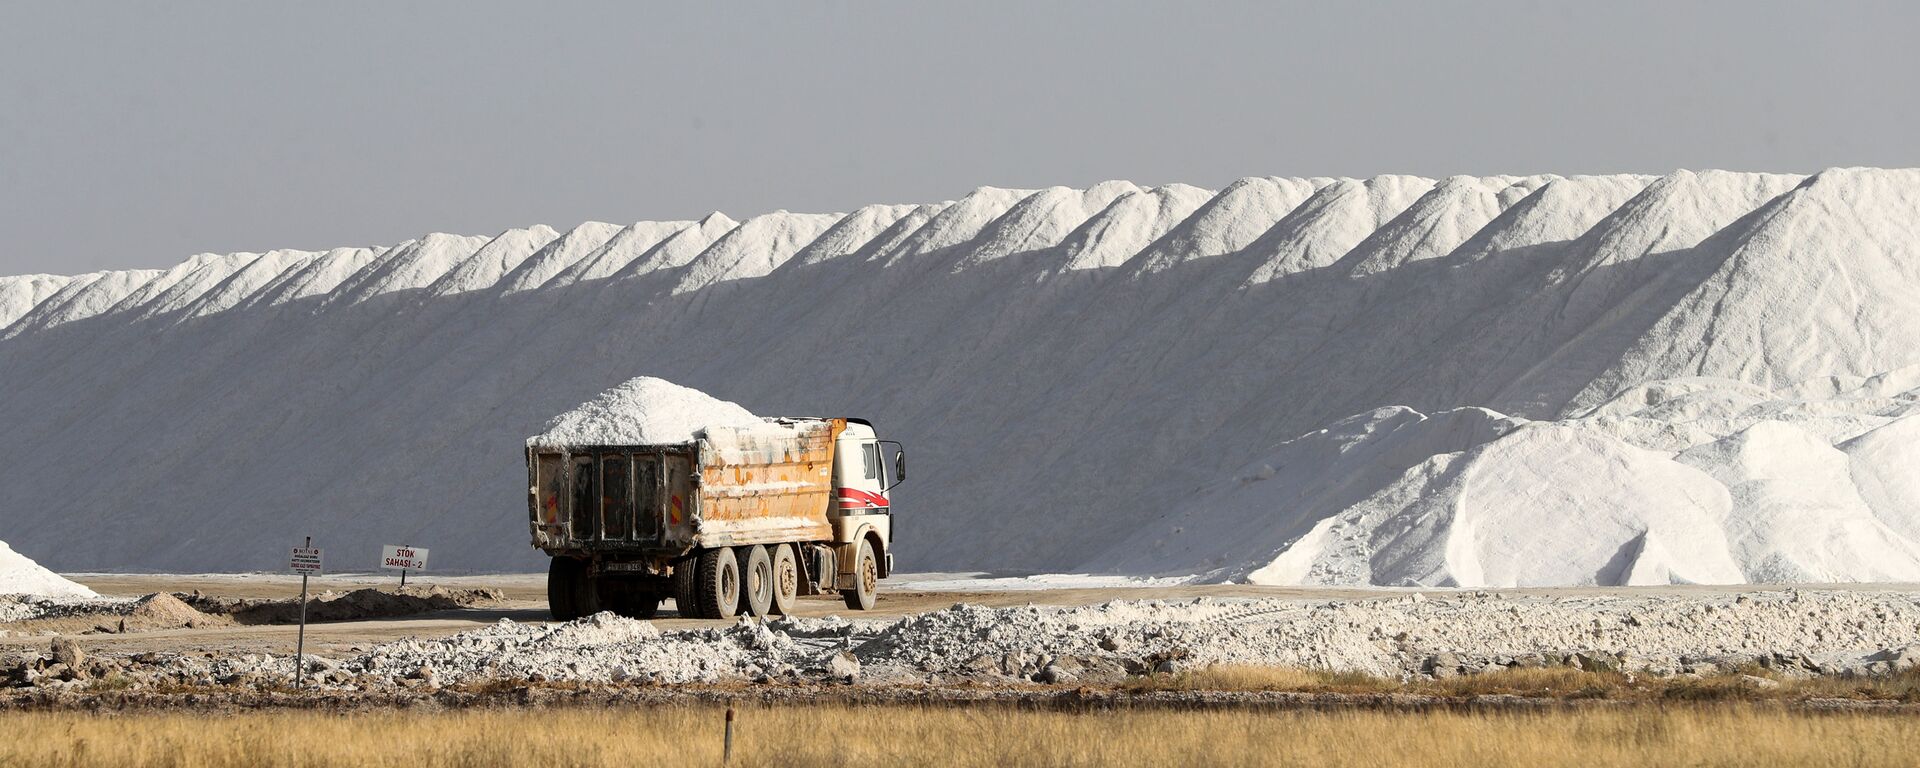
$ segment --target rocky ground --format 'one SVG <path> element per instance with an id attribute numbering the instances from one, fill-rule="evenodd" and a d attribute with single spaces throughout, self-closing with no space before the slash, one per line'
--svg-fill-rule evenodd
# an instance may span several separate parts
<path id="1" fill-rule="evenodd" d="M 15 635 L 119 634 L 175 629 L 195 629 L 235 625 L 295 624 L 300 620 L 301 602 L 298 598 L 238 597 L 194 592 L 153 593 L 137 598 L 72 599 L 0 594 L 0 638 Z M 497 588 L 450 589 L 434 586 L 383 590 L 366 587 L 343 592 L 326 591 L 312 596 L 305 603 L 308 622 L 332 622 L 413 616 L 426 613 L 498 604 L 505 598 Z"/>
<path id="2" fill-rule="evenodd" d="M 1201 597 L 1181 600 L 1117 600 L 1093 605 L 989 607 L 963 604 L 886 619 L 849 619 L 837 616 L 745 620 L 676 629 L 602 613 L 565 624 L 507 620 L 438 638 L 412 637 L 308 659 L 310 687 L 339 693 L 483 688 L 496 685 L 591 686 L 604 684 L 887 687 L 1115 685 L 1137 676 L 1222 665 L 1273 666 L 1351 672 L 1397 680 L 1444 679 L 1512 668 L 1571 667 L 1674 679 L 1761 670 L 1774 678 L 1894 675 L 1920 663 L 1920 592 L 1790 589 L 1747 592 L 1619 592 L 1595 594 L 1448 592 L 1334 600 Z M 88 638 L 60 635 L 46 647 L 0 649 L 0 687 L 50 691 L 281 690 L 291 685 L 295 662 L 290 654 L 88 650 Z M 195 612 L 192 603 L 162 595 L 135 602 L 127 614 Z"/>

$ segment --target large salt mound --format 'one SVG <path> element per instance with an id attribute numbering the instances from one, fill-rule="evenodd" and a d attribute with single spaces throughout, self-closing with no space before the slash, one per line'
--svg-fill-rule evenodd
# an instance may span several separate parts
<path id="1" fill-rule="evenodd" d="M 716 241 L 687 265 L 681 280 L 673 289 L 674 294 L 688 293 L 717 283 L 763 276 L 771 272 L 797 253 L 807 244 L 828 230 L 843 217 L 839 214 L 796 214 L 779 211 L 774 213 L 749 218 Z"/>
<path id="2" fill-rule="evenodd" d="M 1733 435 L 1680 453 L 1677 460 L 1710 473 L 1730 491 L 1735 512 L 1727 521 L 1730 543 L 1749 580 L 1775 582 L 1920 581 L 1920 546 L 1880 521 L 1856 489 L 1847 454 L 1823 439 L 1787 423 L 1769 420 L 1757 423 Z"/>
<path id="3" fill-rule="evenodd" d="M 919 207 L 910 205 L 876 205 L 865 206 L 844 217 L 831 228 L 813 240 L 786 262 L 790 265 L 806 266 L 825 262 L 855 253 L 875 240 L 879 235 L 916 211 Z"/>
<path id="4" fill-rule="evenodd" d="M 1213 197 L 1151 247 L 1143 250 L 1135 258 L 1137 272 L 1146 273 L 1158 272 L 1188 261 L 1209 258 L 1237 251 L 1251 244 L 1283 217 L 1332 180 L 1249 177 L 1238 180 Z"/>
<path id="5" fill-rule="evenodd" d="M 874 257 L 890 265 L 925 254 L 967 244 L 1012 207 L 1031 193 L 1023 190 L 982 187 L 934 214 L 922 225 L 891 247 Z"/>
<path id="6" fill-rule="evenodd" d="M 22 594 L 49 597 L 90 598 L 98 596 L 93 590 L 64 578 L 11 549 L 6 542 L 0 540 L 0 594 Z"/>
<path id="7" fill-rule="evenodd" d="M 537 289 L 577 262 L 595 252 L 623 229 L 619 226 L 601 222 L 585 222 L 554 239 L 520 262 L 499 280 L 502 294 L 512 294 Z"/>
<path id="8" fill-rule="evenodd" d="M 77 276 L 49 294 L 20 316 L 0 334 L 0 338 L 9 338 L 36 330 L 43 330 L 96 316 L 108 311 L 123 299 L 166 272 L 162 270 L 123 270 L 99 272 Z"/>
<path id="9" fill-rule="evenodd" d="M 0 331 L 9 325 L 67 284 L 72 277 L 37 274 L 9 277 L 0 277 Z"/>
<path id="10" fill-rule="evenodd" d="M 863 207 L 845 217 L 711 215 L 640 249 L 669 225 L 512 230 L 474 249 L 446 235 L 387 248 L 204 256 L 174 269 L 0 281 L 0 311 L 17 316 L 0 333 L 0 531 L 59 570 L 275 568 L 274 553 L 306 533 L 353 552 L 396 538 L 432 542 L 450 569 L 520 570 L 542 566 L 525 542 L 524 469 L 517 445 L 557 414 L 638 373 L 667 378 L 771 414 L 862 415 L 908 446 L 920 470 L 900 491 L 902 568 L 1206 574 L 1210 578 L 1544 583 L 1721 579 L 1729 561 L 1744 579 L 1906 579 L 1909 543 L 1920 540 L 1920 491 L 1912 482 L 1920 369 L 1920 172 L 1840 168 L 1808 177 L 1704 171 L 1665 175 L 1241 180 L 1216 194 L 1185 185 L 976 190 L 953 202 Z M 1720 547 L 1690 533 L 1712 500 L 1676 501 L 1676 488 L 1725 494 Z M 1528 463 L 1555 462 L 1619 475 L 1616 487 L 1563 482 Z M 56 516 L 62 526 L 12 524 L 7 509 Z M 1423 514 L 1426 533 L 1395 538 L 1391 527 Z M 104 470 L 72 483 L 74 456 Z M 72 530 L 121 532 L 70 547 Z M 1575 539 L 1528 540 L 1535 528 Z"/>
<path id="11" fill-rule="evenodd" d="M 133 319 L 147 319 L 179 307 L 245 264 L 257 258 L 259 254 L 247 253 L 230 254 L 199 254 L 149 280 L 118 300 L 107 312 L 131 314 Z"/>
<path id="12" fill-rule="evenodd" d="M 1553 425 L 1532 425 L 1467 452 L 1433 457 L 1308 535 L 1305 547 L 1250 575 L 1250 580 L 1328 583 L 1378 583 L 1475 587 L 1604 584 L 1733 583 L 1744 581 L 1740 569 L 1728 552 L 1719 523 L 1729 513 L 1726 492 L 1709 477 L 1676 464 L 1668 458 L 1589 431 Z"/>
<path id="13" fill-rule="evenodd" d="M 1001 259 L 1014 254 L 1043 250 L 1057 244 L 1095 213 L 1104 209 L 1118 197 L 1139 190 L 1134 184 L 1110 181 L 1082 191 L 1063 187 L 1052 187 L 1033 194 L 1017 203 L 982 232 L 977 245 L 965 252 L 954 267 L 955 271 Z"/>
<path id="14" fill-rule="evenodd" d="M 1916 362 L 1906 340 L 1920 322 L 1920 291 L 1911 290 L 1920 277 L 1920 172 L 1847 169 L 1820 173 L 1701 243 L 1695 250 L 1717 268 L 1675 303 L 1604 372 L 1592 381 L 1574 402 L 1598 401 L 1612 391 L 1640 381 L 1681 373 L 1748 379 L 1774 386 L 1842 372 L 1865 373 L 1890 370 Z"/>
<path id="15" fill-rule="evenodd" d="M 1284 443 L 1083 566 L 1094 571 L 1199 573 L 1209 579 L 1274 584 L 1373 584 L 1477 587 L 1768 582 L 1920 581 L 1910 466 L 1920 451 L 1920 398 L 1872 387 L 1824 399 L 1777 398 L 1763 388 L 1737 381 L 1696 377 L 1643 384 L 1576 418 L 1534 423 L 1479 409 L 1454 409 L 1428 417 L 1403 407 L 1362 413 Z"/>
<path id="16" fill-rule="evenodd" d="M 539 225 L 529 228 L 508 230 L 500 234 L 429 286 L 428 293 L 436 297 L 476 291 L 489 288 L 533 254 L 557 238 L 560 234 L 548 225 Z"/>
<path id="17" fill-rule="evenodd" d="M 1431 180 L 1407 176 L 1382 176 L 1364 181 L 1343 180 L 1319 189 L 1315 194 L 1286 215 L 1246 250 L 1265 258 L 1247 278 L 1247 284 L 1255 285 L 1331 264 L 1421 198 L 1435 184 Z"/>
<path id="18" fill-rule="evenodd" d="M 490 241 L 486 238 L 457 236 L 435 233 L 386 252 L 343 283 L 329 295 L 329 305 L 358 303 L 385 294 L 427 288 L 470 257 Z"/>
<path id="19" fill-rule="evenodd" d="M 1441 181 L 1406 210 L 1371 234 L 1351 251 L 1349 257 L 1357 262 L 1350 271 L 1357 277 L 1388 270 L 1411 262 L 1446 256 L 1495 218 L 1507 207 L 1499 193 L 1511 186 L 1511 180 L 1501 177 L 1487 179 L 1458 176 Z"/>
<path id="20" fill-rule="evenodd" d="M 1131 191 L 1121 195 L 1105 208 L 1067 236 L 1063 244 L 1064 262 L 1058 269 L 1062 273 L 1119 266 L 1184 220 L 1214 194 L 1190 185 L 1174 184 L 1147 190 Z"/>
<path id="21" fill-rule="evenodd" d="M 282 305 L 318 296 L 325 296 L 389 249 L 336 248 L 314 259 L 292 265 L 248 298 L 242 302 L 241 307 Z"/>
<path id="22" fill-rule="evenodd" d="M 322 254 L 293 250 L 275 250 L 251 260 L 219 281 L 216 285 L 185 298 L 189 300 L 180 314 L 186 318 L 203 317 L 232 309 L 256 294 L 268 283 L 291 269 L 308 264 Z"/>
<path id="23" fill-rule="evenodd" d="M 631 379 L 554 418 L 541 433 L 526 440 L 530 447 L 560 447 L 590 445 L 631 445 L 687 443 L 695 440 L 703 430 L 713 427 L 748 427 L 760 425 L 763 421 L 735 403 L 719 400 L 701 392 L 656 378 L 643 376 Z"/>
<path id="24" fill-rule="evenodd" d="M 596 250 L 554 276 L 545 286 L 562 286 L 584 281 L 601 279 L 613 276 L 667 238 L 698 224 L 691 221 L 668 221 L 664 222 L 638 222 L 624 228 Z"/>
<path id="25" fill-rule="evenodd" d="M 719 212 L 713 212 L 692 226 L 684 228 L 651 247 L 648 251 L 635 257 L 613 275 L 619 278 L 629 278 L 669 269 L 676 269 L 689 263 L 716 241 L 737 227 L 739 223 Z"/>

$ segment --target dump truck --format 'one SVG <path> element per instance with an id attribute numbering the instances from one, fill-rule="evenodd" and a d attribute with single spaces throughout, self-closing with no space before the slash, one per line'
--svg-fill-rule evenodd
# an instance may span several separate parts
<path id="1" fill-rule="evenodd" d="M 838 593 L 850 609 L 872 609 L 880 581 L 893 572 L 891 491 L 906 478 L 904 448 L 896 441 L 880 440 L 870 422 L 856 418 L 774 418 L 757 425 L 706 427 L 690 441 L 667 444 L 583 444 L 527 446 L 532 543 L 551 557 L 547 591 L 553 619 L 567 620 L 607 610 L 635 618 L 652 618 L 665 598 L 672 596 L 682 616 L 708 618 L 791 613 L 799 596 Z"/>

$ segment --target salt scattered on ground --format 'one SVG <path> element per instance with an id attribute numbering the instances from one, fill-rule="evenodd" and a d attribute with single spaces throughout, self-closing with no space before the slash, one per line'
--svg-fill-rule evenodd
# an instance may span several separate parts
<path id="1" fill-rule="evenodd" d="M 651 623 L 604 613 L 560 624 L 500 623 L 439 639 L 407 639 L 378 646 L 346 659 L 316 661 L 321 679 L 331 685 L 443 685 L 501 680 L 680 683 L 834 679 L 864 683 L 976 682 L 1114 682 L 1128 675 L 1220 664 L 1273 666 L 1357 672 L 1392 678 L 1465 674 L 1512 667 L 1564 665 L 1656 675 L 1715 674 L 1758 664 L 1786 676 L 1889 673 L 1919 656 L 1920 602 L 1912 592 L 1787 590 L 1775 592 L 1566 596 L 1439 591 L 1354 600 L 1198 599 L 1183 601 L 1116 601 L 1094 606 L 990 608 L 965 604 L 893 620 L 802 619 L 744 620 L 724 627 L 662 631 Z M 208 659 L 185 655 L 168 666 L 163 674 L 185 683 L 284 678 L 292 670 L 288 659 L 269 656 Z"/>
<path id="2" fill-rule="evenodd" d="M 1037 574 L 1010 576 L 998 576 L 987 573 L 964 573 L 897 573 L 890 575 L 884 583 L 887 590 L 923 592 L 987 592 L 1083 589 L 1146 588 L 1178 586 L 1195 582 L 1191 577 L 1151 577 L 1079 574 Z"/>

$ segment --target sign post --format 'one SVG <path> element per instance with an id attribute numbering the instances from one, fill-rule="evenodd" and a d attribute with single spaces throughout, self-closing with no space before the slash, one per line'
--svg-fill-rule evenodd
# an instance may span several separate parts
<path id="1" fill-rule="evenodd" d="M 429 552 L 427 548 L 412 547 L 404 544 L 399 546 L 387 545 L 383 546 L 381 567 L 385 569 L 396 569 L 401 571 L 401 588 L 405 587 L 408 570 L 426 570 Z"/>
<path id="2" fill-rule="evenodd" d="M 308 594 L 308 580 L 311 575 L 321 573 L 322 569 L 322 550 L 311 546 L 311 536 L 307 536 L 303 546 L 292 548 L 290 558 L 290 570 L 302 574 L 300 622 L 295 662 L 296 670 L 296 689 L 302 688 L 304 679 L 304 632 L 306 623 Z"/>

